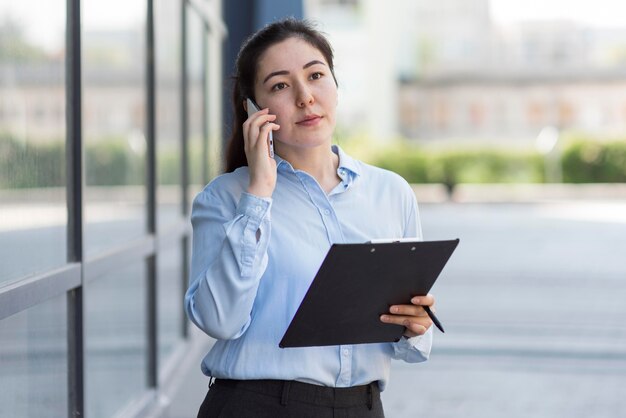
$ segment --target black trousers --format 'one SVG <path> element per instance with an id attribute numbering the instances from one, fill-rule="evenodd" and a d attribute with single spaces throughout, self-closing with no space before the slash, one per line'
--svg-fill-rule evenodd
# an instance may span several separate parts
<path id="1" fill-rule="evenodd" d="M 377 382 L 367 385 L 348 388 L 332 388 L 292 381 L 272 380 L 231 380 L 217 379 L 210 387 L 198 413 L 198 418 L 338 418 L 385 418 Z"/>

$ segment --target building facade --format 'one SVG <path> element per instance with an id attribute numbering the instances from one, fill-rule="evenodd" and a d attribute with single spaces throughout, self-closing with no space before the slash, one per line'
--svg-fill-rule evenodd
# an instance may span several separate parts
<path id="1" fill-rule="evenodd" d="M 625 125 L 624 104 L 620 97 L 626 78 L 626 28 L 595 28 L 578 22 L 560 20 L 532 21 L 504 24 L 493 19 L 491 0 L 392 0 L 385 2 L 370 0 L 307 0 L 308 15 L 321 21 L 335 46 L 340 99 L 338 120 L 349 136 L 365 133 L 375 139 L 406 137 L 415 140 L 497 140 L 505 144 L 510 139 L 533 140 L 546 124 L 603 137 L 623 132 Z"/>
<path id="2" fill-rule="evenodd" d="M 0 417 L 110 417 L 165 416 L 168 386 L 192 342 L 182 303 L 187 281 L 190 238 L 189 207 L 194 194 L 219 171 L 219 151 L 221 142 L 222 44 L 227 32 L 220 1 L 170 0 L 101 1 L 97 0 L 27 0 L 23 2 L 0 1 L 0 247 Z"/>
<path id="3" fill-rule="evenodd" d="M 475 141 L 505 144 L 532 145 L 534 140 L 543 128 L 550 126 L 566 132 L 609 138 L 620 137 L 626 130 L 626 75 L 620 73 L 574 74 L 499 74 L 430 77 L 406 82 L 400 87 L 400 128 L 403 136 L 424 141 L 450 140 L 471 142 Z"/>
<path id="4" fill-rule="evenodd" d="M 224 98 L 233 61 L 242 39 L 276 16 L 270 10 L 301 17 L 300 2 L 271 1 L 169 0 L 0 0 L 0 418 L 45 417 L 168 417 L 168 405 L 181 380 L 180 369 L 199 339 L 208 339 L 191 328 L 183 310 L 183 297 L 187 286 L 190 245 L 190 205 L 195 194 L 221 170 L 221 152 L 225 131 Z M 199 373 L 199 357 L 190 360 Z"/>

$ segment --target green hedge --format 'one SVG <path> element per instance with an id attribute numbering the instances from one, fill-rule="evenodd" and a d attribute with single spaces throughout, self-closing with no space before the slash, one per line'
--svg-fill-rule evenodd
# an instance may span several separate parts
<path id="1" fill-rule="evenodd" d="M 400 145 L 368 157 L 369 162 L 396 172 L 412 183 L 443 183 L 451 187 L 459 183 L 541 183 L 546 181 L 544 156 L 537 151 L 518 151 L 489 148 L 480 149 L 472 148 L 462 149 L 430 150 L 404 145 Z M 561 155 L 563 182 L 570 183 L 603 183 L 626 182 L 626 140 L 602 141 L 591 139 L 563 140 Z"/>
<path id="2" fill-rule="evenodd" d="M 65 184 L 65 163 L 64 146 L 59 140 L 43 144 L 30 144 L 17 141 L 9 135 L 0 133 L 0 188 L 5 189 L 11 188 L 56 187 Z"/>
<path id="3" fill-rule="evenodd" d="M 412 183 L 443 183 L 451 187 L 459 183 L 533 183 L 545 181 L 544 157 L 537 152 L 529 151 L 524 152 L 491 148 L 443 149 L 431 150 L 401 144 L 396 146 L 386 146 L 382 152 L 369 147 L 369 156 L 364 158 L 368 162 L 395 171 Z M 55 187 L 65 185 L 65 148 L 62 140 L 39 144 L 25 143 L 0 132 L 0 189 L 39 187 Z M 607 142 L 581 138 L 563 141 L 561 162 L 564 182 L 575 183 L 626 182 L 626 140 Z M 110 186 L 144 184 L 144 153 L 136 154 L 123 138 L 107 138 L 96 141 L 87 141 L 85 152 L 86 179 L 88 185 L 105 185 Z M 178 150 L 161 150 L 157 156 L 159 184 L 178 184 L 180 180 L 180 159 Z M 192 162 L 201 154 L 192 149 Z M 361 144 L 360 149 L 365 150 L 368 146 Z"/>
<path id="4" fill-rule="evenodd" d="M 131 150 L 126 141 L 116 138 L 111 138 L 93 143 L 88 142 L 85 148 L 85 153 L 86 181 L 88 185 L 101 186 L 130 185 L 139 185 L 145 183 L 144 160 L 143 155 L 137 155 Z"/>
<path id="5" fill-rule="evenodd" d="M 544 178 L 543 160 L 539 154 L 527 152 L 523 153 L 490 149 L 455 150 L 426 152 L 418 149 L 405 149 L 383 153 L 372 160 L 373 164 L 396 172 L 412 183 L 442 183 L 450 186 L 459 183 L 491 183 L 542 182 Z"/>
<path id="6" fill-rule="evenodd" d="M 563 181 L 570 183 L 626 182 L 626 141 L 598 142 L 579 139 L 571 142 L 562 154 Z"/>
<path id="7" fill-rule="evenodd" d="M 61 140 L 44 143 L 26 143 L 19 141 L 7 134 L 0 133 L 0 189 L 44 187 L 59 187 L 65 184 L 66 169 L 65 160 L 65 143 Z M 145 156 L 134 152 L 124 139 L 112 137 L 92 142 L 88 141 L 85 147 L 84 158 L 86 181 L 88 185 L 109 186 L 145 184 Z M 162 152 L 157 156 L 159 184 L 180 184 L 180 154 L 177 150 L 173 152 Z"/>

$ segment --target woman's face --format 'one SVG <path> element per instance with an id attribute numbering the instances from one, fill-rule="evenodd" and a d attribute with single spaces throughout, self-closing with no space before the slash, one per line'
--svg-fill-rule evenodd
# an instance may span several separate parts
<path id="1" fill-rule="evenodd" d="M 263 108 L 269 107 L 269 113 L 277 115 L 276 123 L 280 125 L 280 129 L 274 132 L 275 145 L 279 154 L 298 148 L 312 148 L 317 146 L 330 144 L 335 125 L 335 117 L 337 102 L 337 87 L 327 62 L 322 53 L 309 43 L 299 38 L 289 38 L 268 48 L 262 55 L 258 65 L 255 83 L 255 97 L 258 104 Z"/>

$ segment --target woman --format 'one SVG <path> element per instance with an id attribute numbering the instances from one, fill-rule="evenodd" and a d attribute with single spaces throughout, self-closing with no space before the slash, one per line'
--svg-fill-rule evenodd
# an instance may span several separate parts
<path id="1" fill-rule="evenodd" d="M 409 305 L 392 306 L 389 313 L 381 316 L 381 322 L 406 326 L 405 338 L 396 343 L 279 349 L 278 344 L 331 244 L 394 237 L 421 237 L 416 201 L 410 187 L 401 177 L 353 159 L 332 143 L 337 102 L 337 83 L 334 75 L 332 50 L 326 38 L 306 22 L 287 18 L 267 26 L 244 43 L 237 59 L 233 101 L 235 112 L 234 130 L 228 147 L 226 174 L 215 179 L 195 198 L 192 211 L 193 243 L 191 282 L 184 301 L 188 317 L 217 342 L 202 362 L 202 371 L 215 379 L 197 417 L 332 417 L 337 410 L 349 417 L 384 417 L 379 393 L 386 385 L 391 357 L 415 363 L 426 360 L 431 349 L 431 321 L 422 307 L 435 304 L 432 295 L 412 299 Z M 246 116 L 246 98 L 252 98 L 263 109 Z M 269 157 L 268 133 L 274 133 L 275 159 Z"/>

